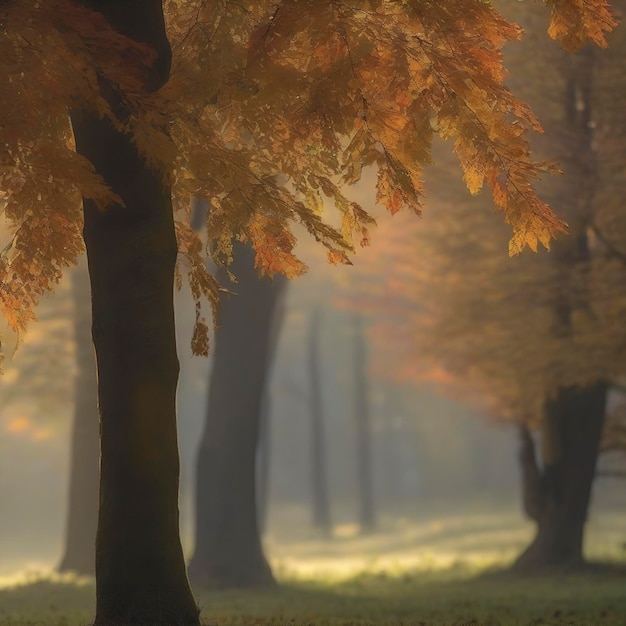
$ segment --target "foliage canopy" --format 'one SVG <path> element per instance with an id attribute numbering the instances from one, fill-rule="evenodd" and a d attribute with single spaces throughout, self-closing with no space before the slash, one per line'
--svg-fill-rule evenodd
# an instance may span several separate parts
<path id="1" fill-rule="evenodd" d="M 502 44 L 522 37 L 522 29 L 504 19 L 490 4 L 477 0 L 292 0 L 252 2 L 164 0 L 174 58 L 170 81 L 155 93 L 146 88 L 135 68 L 151 64 L 152 52 L 116 33 L 100 16 L 70 0 L 9 0 L 0 3 L 0 83 L 5 86 L 0 109 L 0 199 L 12 236 L 0 259 L 1 307 L 15 331 L 23 331 L 41 294 L 50 289 L 82 250 L 80 196 L 94 199 L 102 209 L 119 201 L 90 164 L 73 150 L 67 110 L 85 106 L 132 136 L 143 157 L 171 184 L 177 208 L 179 246 L 195 299 L 217 301 L 217 286 L 204 269 L 202 242 L 188 228 L 189 196 L 205 197 L 211 205 L 207 226 L 212 254 L 219 263 L 231 260 L 233 238 L 251 241 L 261 272 L 297 275 L 305 268 L 292 252 L 296 241 L 289 224 L 300 222 L 328 248 L 330 261 L 346 262 L 356 239 L 366 245 L 373 217 L 344 194 L 344 186 L 358 180 L 365 165 L 378 168 L 377 201 L 393 213 L 405 208 L 420 214 L 423 167 L 431 161 L 430 145 L 434 134 L 451 139 L 469 190 L 476 194 L 486 182 L 496 205 L 513 229 L 509 252 L 545 245 L 566 227 L 534 192 L 533 183 L 552 166 L 531 158 L 525 130 L 541 128 L 530 109 L 503 85 Z M 607 0 L 551 0 L 550 34 L 571 49 L 589 40 L 604 47 L 604 36 L 615 24 Z M 336 227 L 322 220 L 322 203 L 329 198 L 338 210 L 342 222 Z M 199 314 L 195 350 L 206 351 L 206 328 Z"/>
<path id="2" fill-rule="evenodd" d="M 540 191 L 569 223 L 571 236 L 558 238 L 551 252 L 506 259 L 500 250 L 509 233 L 484 210 L 485 197 L 466 198 L 457 181 L 451 182 L 452 158 L 443 145 L 435 145 L 437 165 L 426 183 L 433 206 L 421 224 L 404 223 L 387 236 L 371 264 L 385 267 L 394 278 L 363 287 L 367 305 L 377 310 L 394 307 L 393 323 L 378 326 L 379 337 L 396 347 L 397 363 L 404 362 L 404 372 L 395 367 L 396 376 L 413 380 L 433 379 L 448 391 L 489 410 L 493 416 L 537 426 L 543 418 L 545 401 L 564 387 L 589 387 L 599 380 L 622 390 L 626 368 L 623 321 L 626 314 L 626 213 L 622 199 L 626 190 L 626 152 L 624 112 L 626 85 L 622 70 L 626 33 L 623 23 L 611 35 L 609 50 L 580 53 L 573 58 L 549 41 L 542 31 L 541 6 L 517 3 L 508 9 L 528 30 L 528 39 L 519 47 L 510 47 L 506 59 L 518 89 L 538 113 L 548 132 L 534 141 L 534 150 L 545 158 L 563 163 L 565 174 L 542 181 Z M 624 404 L 610 408 L 607 445 L 624 448 Z M 581 149 L 582 134 L 592 151 Z"/>

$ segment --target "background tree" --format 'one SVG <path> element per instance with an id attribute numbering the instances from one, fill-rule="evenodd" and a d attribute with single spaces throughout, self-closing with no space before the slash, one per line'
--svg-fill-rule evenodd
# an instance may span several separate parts
<path id="1" fill-rule="evenodd" d="M 270 392 L 266 383 L 262 399 L 259 440 L 256 457 L 256 500 L 257 522 L 259 531 L 262 537 L 267 527 L 269 508 L 270 478 L 271 450 L 272 451 L 270 432 L 271 424 L 271 405 Z"/>
<path id="2" fill-rule="evenodd" d="M 568 385 L 561 382 L 557 389 L 548 391 L 542 415 L 542 453 L 543 467 L 540 473 L 531 455 L 522 454 L 526 494 L 531 491 L 535 506 L 526 508 L 527 513 L 537 522 L 537 534 L 533 542 L 514 564 L 517 569 L 532 569 L 543 566 L 578 566 L 583 560 L 582 550 L 583 536 L 605 415 L 609 385 L 600 372 L 598 377 L 585 383 Z M 592 77 L 594 73 L 594 50 L 586 48 L 571 59 L 565 76 L 564 115 L 569 149 L 564 164 L 571 176 L 567 195 L 560 197 L 566 202 L 570 225 L 570 237 L 555 244 L 550 260 L 566 283 L 572 271 L 579 274 L 581 267 L 589 266 L 591 259 L 588 231 L 593 217 L 595 186 L 596 159 L 593 147 Z M 588 313 L 590 305 L 583 290 L 573 285 L 572 294 L 561 290 L 553 305 L 553 333 L 559 337 L 572 337 L 572 317 L 577 309 Z M 529 469 L 540 479 L 530 478 Z M 532 440 L 523 443 L 523 451 Z"/>
<path id="3" fill-rule="evenodd" d="M 295 2 L 229 3 L 167 2 L 169 33 L 160 0 L 90 2 L 14 0 L 0 5 L 0 82 L 11 86 L 3 100 L 0 136 L 0 182 L 5 214 L 15 233 L 0 262 L 0 306 L 15 330 L 23 331 L 41 294 L 52 287 L 82 249 L 79 193 L 84 199 L 84 234 L 91 280 L 101 431 L 100 505 L 96 553 L 97 599 L 96 625 L 122 623 L 198 623 L 197 610 L 187 584 L 178 534 L 175 400 L 177 373 L 172 296 L 177 230 L 180 249 L 187 260 L 194 298 L 217 300 L 216 284 L 206 275 L 199 240 L 190 233 L 187 216 L 175 228 L 170 191 L 181 211 L 187 211 L 189 193 L 210 199 L 212 206 L 207 226 L 219 261 L 230 261 L 234 238 L 250 240 L 262 271 L 296 274 L 304 269 L 291 252 L 296 241 L 286 225 L 296 219 L 329 248 L 333 261 L 347 258 L 353 232 L 366 240 L 370 218 L 357 204 L 349 203 L 333 179 L 357 181 L 364 163 L 378 165 L 378 201 L 393 212 L 405 206 L 418 211 L 422 164 L 428 160 L 433 126 L 441 135 L 454 136 L 468 184 L 475 191 L 485 180 L 492 188 L 494 200 L 513 227 L 512 250 L 547 241 L 563 227 L 530 187 L 543 167 L 532 161 L 521 127 L 536 124 L 530 111 L 502 85 L 500 46 L 521 34 L 488 4 L 477 0 L 397 7 L 367 1 L 366 9 L 330 2 L 303 5 Z M 590 37 L 600 44 L 613 23 L 604 0 L 577 6 L 555 2 L 551 31 L 570 45 Z M 322 223 L 319 214 L 321 194 L 333 199 L 343 218 L 343 233 Z M 193 344 L 198 352 L 207 352 L 207 327 L 200 315 Z M 67 112 L 71 110 L 76 152 L 69 143 Z M 169 35 L 176 49 L 171 81 Z"/>
<path id="4" fill-rule="evenodd" d="M 546 181 L 541 189 L 571 227 L 569 236 L 557 239 L 551 254 L 525 255 L 507 262 L 498 252 L 505 235 L 484 211 L 484 197 L 462 202 L 460 189 L 452 189 L 445 169 L 435 173 L 430 194 L 441 213 L 404 246 L 422 251 L 419 267 L 395 257 L 404 279 L 386 287 L 392 300 L 404 300 L 405 323 L 399 336 L 396 329 L 387 329 L 407 345 L 405 351 L 419 377 L 437 377 L 446 388 L 489 409 L 494 416 L 522 424 L 521 452 L 526 510 L 538 523 L 537 537 L 515 566 L 522 571 L 551 566 L 574 566 L 582 563 L 582 540 L 605 411 L 607 389 L 623 377 L 623 331 L 617 321 L 626 303 L 623 287 L 625 266 L 619 258 L 624 212 L 618 200 L 624 183 L 610 134 L 624 135 L 613 108 L 601 95 L 611 83 L 614 102 L 625 93 L 611 66 L 611 59 L 618 60 L 622 29 L 616 30 L 612 52 L 585 49 L 572 58 L 547 41 L 540 33 L 540 13 L 531 5 L 516 5 L 507 10 L 530 31 L 524 46 L 511 49 L 509 61 L 517 92 L 522 92 L 538 113 L 547 131 L 535 144 L 540 155 L 562 162 L 566 175 Z M 542 455 L 538 461 L 528 427 L 541 432 Z M 406 316 L 409 301 L 414 311 Z"/>
<path id="5" fill-rule="evenodd" d="M 58 568 L 60 572 L 72 571 L 82 575 L 93 575 L 95 571 L 95 546 L 98 510 L 99 463 L 100 459 L 96 364 L 93 343 L 91 339 L 91 298 L 89 276 L 85 263 L 81 263 L 72 273 L 72 287 L 74 303 L 74 333 L 76 348 L 77 373 L 74 384 L 74 413 L 72 423 L 72 434 L 70 472 L 70 488 L 64 553 Z"/>
<path id="6" fill-rule="evenodd" d="M 310 442 L 312 513 L 312 523 L 328 536 L 332 531 L 332 524 L 327 476 L 327 464 L 326 437 L 324 423 L 323 393 L 321 383 L 321 367 L 319 351 L 320 337 L 320 323 L 321 315 L 319 310 L 315 309 L 311 316 L 308 341 L 309 391 L 310 419 L 311 417 Z"/>
<path id="7" fill-rule="evenodd" d="M 256 459 L 268 380 L 281 322 L 285 277 L 259 278 L 254 263 L 254 252 L 248 245 L 237 244 L 230 270 L 237 278 L 237 282 L 229 287 L 230 295 L 222 300 L 218 317 L 213 351 L 214 359 L 210 377 L 206 422 L 197 458 L 195 550 L 189 566 L 190 577 L 196 584 L 206 587 L 257 587 L 275 584 L 272 573 L 263 553 L 257 520 Z M 227 271 L 220 267 L 216 275 L 222 284 L 227 284 Z"/>
<path id="8" fill-rule="evenodd" d="M 354 394 L 354 418 L 357 466 L 357 476 L 359 496 L 359 513 L 358 518 L 361 530 L 366 532 L 372 530 L 376 524 L 376 520 L 373 490 L 370 411 L 367 378 L 367 363 L 366 340 L 361 317 L 357 315 L 355 319 L 354 330 L 354 373 L 355 377 Z"/>

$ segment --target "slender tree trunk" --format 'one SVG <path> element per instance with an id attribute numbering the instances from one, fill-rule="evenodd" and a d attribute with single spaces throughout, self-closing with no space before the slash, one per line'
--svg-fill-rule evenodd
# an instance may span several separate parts
<path id="1" fill-rule="evenodd" d="M 91 330 L 92 321 L 90 284 L 86 264 L 81 263 L 72 273 L 72 286 L 75 305 L 75 316 L 74 321 L 77 369 L 74 394 L 75 398 L 72 434 L 70 473 L 70 486 L 65 551 L 59 567 L 60 572 L 72 571 L 82 575 L 95 575 L 95 545 L 98 511 L 99 459 L 100 455 L 96 365 Z"/>
<path id="2" fill-rule="evenodd" d="M 320 316 L 318 311 L 313 311 L 309 339 L 310 404 L 311 412 L 311 455 L 313 524 L 319 528 L 326 534 L 330 534 L 332 527 L 326 471 L 327 467 L 327 460 L 321 383 L 320 374 L 321 369 L 319 361 L 319 334 Z"/>
<path id="3" fill-rule="evenodd" d="M 198 455 L 196 489 L 196 549 L 189 566 L 190 576 L 194 582 L 205 587 L 260 587 L 276 584 L 263 552 L 257 521 L 256 488 L 256 459 L 264 393 L 277 340 L 280 314 L 279 302 L 285 287 L 285 278 L 260 279 L 254 266 L 254 251 L 246 245 L 236 243 L 231 270 L 239 280 L 232 288 L 236 293 L 221 303 L 214 346 L 214 363 L 211 375 L 205 428 Z M 218 278 L 223 285 L 227 279 L 226 271 L 219 269 Z"/>
<path id="4" fill-rule="evenodd" d="M 258 525 L 259 531 L 262 536 L 267 526 L 267 522 L 269 506 L 270 473 L 271 461 L 271 401 L 268 387 L 266 384 L 262 400 L 261 408 L 259 442 L 257 449 L 257 457 L 256 461 L 257 473 L 257 491 L 256 504 Z"/>
<path id="5" fill-rule="evenodd" d="M 356 436 L 357 476 L 359 500 L 359 523 L 362 531 L 372 531 L 376 524 L 376 518 L 374 504 L 372 476 L 371 447 L 371 432 L 367 383 L 367 362 L 366 345 L 361 318 L 357 316 L 355 322 L 355 396 L 354 421 Z"/>
<path id="6" fill-rule="evenodd" d="M 72 120 L 78 152 L 88 157 L 114 191 L 122 198 L 125 206 L 114 206 L 101 213 L 90 200 L 84 202 L 85 225 L 84 232 L 92 288 L 93 326 L 92 330 L 97 359 L 101 444 L 100 502 L 96 546 L 96 626 L 115 626 L 124 624 L 161 625 L 199 625 L 199 613 L 189 587 L 179 535 L 178 493 L 179 467 L 176 425 L 175 396 L 179 368 L 175 342 L 173 302 L 174 267 L 177 251 L 170 193 L 158 173 L 148 169 L 128 136 L 118 133 L 109 122 L 86 112 L 73 111 Z M 105 15 L 118 30 L 130 37 L 153 46 L 158 56 L 147 82 L 154 90 L 167 80 L 170 55 L 160 0 L 95 0 L 86 4 Z"/>
<path id="7" fill-rule="evenodd" d="M 531 449 L 532 440 L 524 437 L 522 457 L 527 513 L 537 522 L 537 533 L 532 543 L 514 564 L 513 569 L 519 571 L 532 571 L 547 567 L 576 567 L 583 563 L 583 537 L 605 416 L 608 386 L 605 381 L 599 380 L 585 388 L 562 387 L 546 401 L 542 429 L 543 466 L 540 470 Z M 572 314 L 575 309 L 586 309 L 588 299 L 583 280 L 573 272 L 590 261 L 587 227 L 593 216 L 594 195 L 597 183 L 596 158 L 593 146 L 593 122 L 591 105 L 593 92 L 594 50 L 588 47 L 567 59 L 564 101 L 565 123 L 563 146 L 566 156 L 565 165 L 570 177 L 569 188 L 570 214 L 566 216 L 570 225 L 570 236 L 555 243 L 550 259 L 559 272 L 559 286 L 566 285 L 567 289 L 557 290 L 554 305 L 554 333 L 564 338 L 570 336 Z"/>

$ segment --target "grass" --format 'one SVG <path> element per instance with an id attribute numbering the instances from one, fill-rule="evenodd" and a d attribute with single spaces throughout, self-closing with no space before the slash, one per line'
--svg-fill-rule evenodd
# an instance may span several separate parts
<path id="1" fill-rule="evenodd" d="M 549 579 L 517 581 L 472 578 L 454 569 L 446 575 L 439 573 L 392 577 L 381 575 L 372 576 L 365 574 L 331 587 L 310 582 L 287 585 L 276 594 L 257 594 L 253 595 L 229 594 L 205 596 L 207 609 L 205 614 L 218 624 L 251 625 L 315 624 L 321 626 L 424 624 L 590 624 L 622 625 L 626 623 L 626 595 L 624 591 L 625 578 L 613 575 L 602 575 L 598 577 L 578 576 L 568 579 Z"/>
<path id="2" fill-rule="evenodd" d="M 298 511 L 281 511 L 282 526 L 275 525 L 265 538 L 266 548 L 282 585 L 276 590 L 260 592 L 196 592 L 206 626 L 332 626 L 503 625 L 583 625 L 624 626 L 626 622 L 626 553 L 623 549 L 626 514 L 609 511 L 592 517 L 587 532 L 587 555 L 594 560 L 612 562 L 614 566 L 574 575 L 519 579 L 491 574 L 498 568 L 505 568 L 532 537 L 532 525 L 524 523 L 516 508 L 494 510 L 481 506 L 452 514 L 431 508 L 431 517 L 382 519 L 377 533 L 362 535 L 350 524 L 336 524 L 333 540 L 320 537 L 306 523 L 307 517 Z M 22 575 L 0 579 L 0 626 L 86 626 L 94 615 L 94 582 L 51 575 Z"/>
<path id="3" fill-rule="evenodd" d="M 446 570 L 389 574 L 362 574 L 331 584 L 322 580 L 284 580 L 278 590 L 250 592 L 228 591 L 197 594 L 205 624 L 224 626 L 374 626 L 437 624 L 460 625 L 530 624 L 539 625 L 576 624 L 614 626 L 626 624 L 626 575 L 623 569 L 556 577 L 526 579 L 492 576 L 478 576 L 473 568 L 458 566 Z M 93 615 L 93 584 L 66 578 L 34 580 L 12 588 L 0 589 L 0 626 L 85 626 Z"/>

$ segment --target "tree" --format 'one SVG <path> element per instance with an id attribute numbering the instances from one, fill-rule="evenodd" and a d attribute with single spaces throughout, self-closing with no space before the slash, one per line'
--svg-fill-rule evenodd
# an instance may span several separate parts
<path id="1" fill-rule="evenodd" d="M 604 421 L 609 383 L 601 376 L 585 384 L 561 384 L 547 396 L 544 407 L 542 425 L 543 468 L 534 467 L 540 479 L 525 483 L 525 491 L 534 490 L 535 509 L 527 511 L 537 524 L 537 534 L 532 543 L 516 562 L 515 569 L 522 570 L 551 566 L 577 566 L 583 562 L 582 546 L 584 530 Z M 592 108 L 594 51 L 587 47 L 571 61 L 565 79 L 564 105 L 570 150 L 565 165 L 572 177 L 567 198 L 571 226 L 570 237 L 554 247 L 550 260 L 565 277 L 582 266 L 589 266 L 591 257 L 587 232 L 593 213 L 596 161 L 593 147 Z M 572 318 L 577 308 L 589 308 L 591 303 L 579 301 L 582 294 L 561 292 L 553 305 L 553 333 L 560 337 L 572 337 Z M 534 457 L 529 456 L 525 462 L 529 465 Z"/>
<path id="2" fill-rule="evenodd" d="M 598 204 L 601 185 L 619 183 L 619 179 L 609 173 L 616 155 L 606 144 L 606 115 L 601 109 L 612 109 L 615 104 L 602 101 L 598 95 L 617 58 L 602 60 L 602 55 L 590 47 L 586 47 L 574 56 L 561 62 L 563 112 L 561 133 L 555 135 L 561 144 L 562 162 L 569 176 L 567 188 L 561 191 L 561 198 L 566 204 L 566 216 L 570 224 L 570 237 L 556 244 L 549 260 L 566 286 L 552 302 L 552 332 L 560 341 L 575 344 L 580 323 L 574 317 L 601 315 L 607 303 L 596 301 L 610 293 L 611 300 L 623 300 L 625 295 L 614 282 L 614 260 L 607 266 L 604 254 L 592 249 L 592 235 L 604 232 L 603 219 L 624 220 L 624 210 L 612 201 L 605 208 Z M 526 507 L 527 513 L 537 524 L 537 533 L 532 543 L 520 556 L 513 567 L 520 571 L 534 571 L 543 567 L 576 567 L 583 563 L 583 536 L 605 421 L 608 391 L 623 372 L 625 363 L 611 350 L 605 350 L 602 356 L 606 361 L 600 367 L 593 349 L 586 354 L 596 372 L 582 381 L 565 379 L 546 396 L 541 425 L 542 463 L 538 464 L 529 448 L 533 439 L 521 440 L 526 494 L 535 504 L 533 509 Z M 616 333 L 602 324 L 591 324 L 599 342 L 606 341 L 608 335 L 615 341 L 623 341 L 623 332 Z M 611 79 L 615 96 L 623 103 L 626 91 Z M 599 294 L 594 285 L 596 281 L 604 283 L 605 294 Z M 619 42 L 613 39 L 614 55 L 620 50 Z M 617 129 L 613 120 L 611 133 Z"/>
<path id="3" fill-rule="evenodd" d="M 624 264 L 619 255 L 625 244 L 621 235 L 626 214 L 618 201 L 623 185 L 624 154 L 616 153 L 613 135 L 623 136 L 623 122 L 616 111 L 623 107 L 624 85 L 614 72 L 620 63 L 621 29 L 614 32 L 613 49 L 606 55 L 589 47 L 570 57 L 540 36 L 540 13 L 527 4 L 508 9 L 531 32 L 526 46 L 511 50 L 509 62 L 516 85 L 540 116 L 548 132 L 535 146 L 543 156 L 561 161 L 566 175 L 545 182 L 542 190 L 570 226 L 570 236 L 556 239 L 551 254 L 523 255 L 513 263 L 504 261 L 497 250 L 506 235 L 484 212 L 484 198 L 468 202 L 451 186 L 446 170 L 438 172 L 431 188 L 431 198 L 445 213 L 403 245 L 424 253 L 420 266 L 403 261 L 402 278 L 390 298 L 404 299 L 404 324 L 412 329 L 402 336 L 420 378 L 436 375 L 448 390 L 491 410 L 492 415 L 520 424 L 525 509 L 537 523 L 537 536 L 515 565 L 517 571 L 533 571 L 547 567 L 574 567 L 583 563 L 583 535 L 605 416 L 607 390 L 624 376 L 623 331 L 615 316 L 625 313 Z M 539 430 L 542 450 L 538 460 L 530 430 Z M 610 103 L 601 96 L 610 83 L 613 89 Z"/>
<path id="4" fill-rule="evenodd" d="M 204 587 L 230 588 L 237 587 L 257 587 L 273 585 L 275 581 L 262 549 L 257 519 L 256 458 L 265 405 L 269 373 L 281 322 L 285 280 L 281 275 L 272 280 L 258 277 L 254 264 L 254 253 L 249 245 L 236 244 L 230 270 L 238 279 L 231 288 L 236 291 L 223 300 L 218 316 L 205 426 L 197 459 L 196 488 L 196 547 L 188 569 L 193 582 Z M 223 267 L 216 275 L 222 284 L 228 279 Z"/>
<path id="5" fill-rule="evenodd" d="M 371 461 L 371 430 L 369 408 L 368 390 L 366 376 L 367 358 L 365 340 L 361 318 L 357 316 L 355 322 L 355 352 L 354 356 L 355 374 L 355 397 L 354 422 L 356 433 L 357 476 L 359 496 L 359 522 L 362 531 L 371 531 L 376 525 L 374 503 Z"/>
<path id="6" fill-rule="evenodd" d="M 175 348 L 172 291 L 178 242 L 195 299 L 217 300 L 217 284 L 206 275 L 201 244 L 188 227 L 189 194 L 207 198 L 212 204 L 207 226 L 217 261 L 230 261 L 234 239 L 251 241 L 260 270 L 295 275 L 304 269 L 293 254 L 295 239 L 287 224 L 298 220 L 330 250 L 331 260 L 346 260 L 354 233 L 366 242 L 371 219 L 360 206 L 348 202 L 336 181 L 354 182 L 366 163 L 378 166 L 378 201 L 394 212 L 405 206 L 418 212 L 422 165 L 428 161 L 432 132 L 454 137 L 469 189 L 476 191 L 484 180 L 491 186 L 495 202 L 513 228 L 511 251 L 548 242 L 563 226 L 530 187 L 544 166 L 532 161 L 522 127 L 537 125 L 530 111 L 503 86 L 500 53 L 503 42 L 520 37 L 520 30 L 503 19 L 490 4 L 478 0 L 390 5 L 371 0 L 358 6 L 330 1 L 303 4 L 292 1 L 249 3 L 167 1 L 168 34 L 161 0 L 5 1 L 0 5 L 0 83 L 10 86 L 1 103 L 0 184 L 5 216 L 16 233 L 0 259 L 0 306 L 15 330 L 24 331 L 40 295 L 51 288 L 83 248 L 78 195 L 83 196 L 84 234 L 91 281 L 101 434 L 100 506 L 96 550 L 97 624 L 198 624 L 197 612 L 186 578 L 178 534 L 175 396 L 178 368 Z M 552 33 L 571 46 L 589 38 L 600 44 L 613 21 L 605 0 L 583 3 L 553 2 Z M 341 213 L 343 233 L 320 220 L 321 196 L 331 198 Z M 194 348 L 203 354 L 208 349 L 206 324 L 199 313 Z M 184 218 L 175 225 L 171 196 Z M 71 114 L 75 151 L 69 133 L 68 110 Z M 170 76 L 170 42 L 175 52 Z"/>
<path id="7" fill-rule="evenodd" d="M 311 423 L 310 441 L 312 512 L 312 523 L 327 535 L 331 533 L 332 527 L 327 479 L 327 464 L 326 439 L 324 423 L 323 394 L 321 384 L 321 369 L 319 353 L 320 335 L 320 311 L 316 309 L 312 313 L 308 340 L 309 380 L 310 380 L 309 399 Z"/>
<path id="8" fill-rule="evenodd" d="M 259 531 L 262 537 L 267 527 L 269 506 L 271 454 L 272 449 L 271 440 L 271 410 L 270 393 L 267 385 L 263 394 L 260 419 L 260 430 L 256 458 L 256 472 L 257 476 L 256 485 L 256 502 L 257 522 Z"/>
<path id="9" fill-rule="evenodd" d="M 179 534 L 178 513 L 178 457 L 176 433 L 175 394 L 179 367 L 175 347 L 173 302 L 174 270 L 177 249 L 169 188 L 139 154 L 130 137 L 90 111 L 72 109 L 72 125 L 78 153 L 86 156 L 120 200 L 103 213 L 91 199 L 84 200 L 84 235 L 92 287 L 93 335 L 98 367 L 98 399 L 101 437 L 100 498 L 96 550 L 97 602 L 95 626 L 123 623 L 197 624 L 199 612 L 188 585 Z M 167 79 L 171 55 L 160 2 L 142 0 L 133 4 L 94 2 L 92 7 L 102 13 L 119 32 L 153 47 L 157 57 L 144 78 L 147 89 L 158 89 Z M 124 108 L 112 92 L 110 105 Z"/>
<path id="10" fill-rule="evenodd" d="M 62 572 L 71 571 L 83 575 L 93 575 L 95 568 L 95 545 L 98 508 L 99 459 L 99 427 L 97 403 L 97 382 L 95 356 L 91 335 L 91 303 L 89 277 L 85 263 L 72 272 L 72 287 L 75 306 L 74 321 L 74 338 L 76 346 L 77 375 L 74 384 L 74 414 L 73 418 L 70 471 L 70 486 L 65 551 L 58 569 Z"/>

